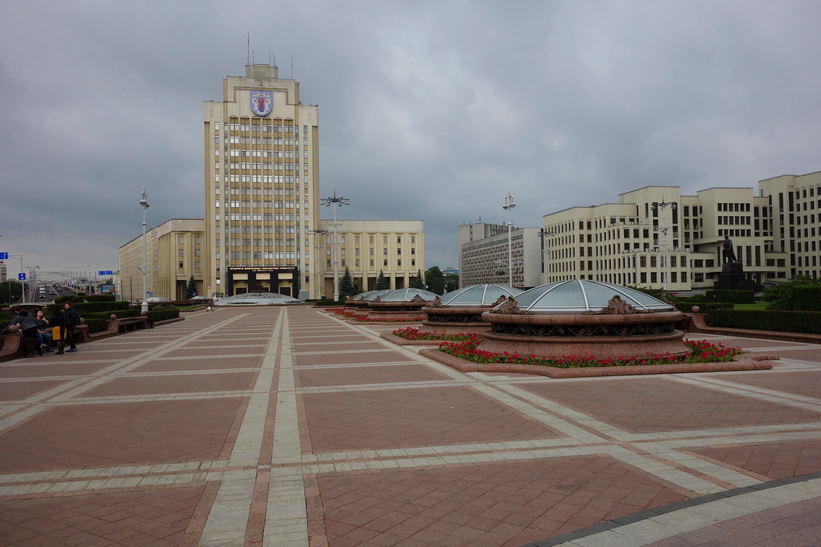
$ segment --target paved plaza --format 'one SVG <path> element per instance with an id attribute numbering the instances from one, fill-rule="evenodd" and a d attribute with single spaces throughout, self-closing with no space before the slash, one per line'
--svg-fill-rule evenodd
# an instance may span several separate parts
<path id="1" fill-rule="evenodd" d="M 0 362 L 0 545 L 199 545 L 346 546 L 693 545 L 816 545 L 821 543 L 821 344 L 699 334 L 691 337 L 781 356 L 772 370 L 573 379 L 557 379 L 519 374 L 461 373 L 418 354 L 419 347 L 395 345 L 379 336 L 399 327 L 349 322 L 315 308 L 300 305 L 284 308 L 223 308 L 186 314 L 184 321 L 79 345 L 79 352 Z"/>

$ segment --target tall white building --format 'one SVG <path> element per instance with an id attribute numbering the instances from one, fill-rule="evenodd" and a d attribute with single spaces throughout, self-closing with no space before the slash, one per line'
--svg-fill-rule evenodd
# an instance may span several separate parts
<path id="1" fill-rule="evenodd" d="M 298 84 L 295 80 L 279 78 L 276 66 L 255 64 L 246 66 L 245 76 L 223 79 L 223 100 L 204 102 L 205 231 L 207 243 L 205 278 L 207 294 L 227 295 L 252 291 L 268 291 L 295 296 L 310 285 L 311 276 L 317 273 L 317 261 L 311 256 L 319 215 L 319 162 L 318 107 L 301 104 Z"/>

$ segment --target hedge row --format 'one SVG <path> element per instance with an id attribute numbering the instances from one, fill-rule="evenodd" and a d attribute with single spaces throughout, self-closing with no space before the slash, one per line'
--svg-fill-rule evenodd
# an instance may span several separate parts
<path id="1" fill-rule="evenodd" d="M 706 316 L 706 323 L 713 327 L 735 328 L 767 331 L 821 334 L 821 312 L 805 311 L 770 310 L 743 310 L 717 309 L 709 312 Z"/>
<path id="2" fill-rule="evenodd" d="M 754 292 L 747 290 L 723 290 L 712 289 L 706 291 L 705 298 L 706 301 L 717 302 L 723 302 L 743 304 L 751 304 L 755 302 Z"/>

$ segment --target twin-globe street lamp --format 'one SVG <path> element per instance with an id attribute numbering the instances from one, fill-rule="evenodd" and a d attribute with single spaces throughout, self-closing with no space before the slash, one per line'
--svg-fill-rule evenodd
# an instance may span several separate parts
<path id="1" fill-rule="evenodd" d="M 337 206 L 349 205 L 350 199 L 342 197 L 337 197 L 334 190 L 334 196 L 320 199 L 320 205 L 333 207 L 333 224 L 332 259 L 334 286 L 334 301 L 339 301 L 339 285 L 338 268 L 337 253 L 338 241 L 337 219 L 336 212 Z"/>

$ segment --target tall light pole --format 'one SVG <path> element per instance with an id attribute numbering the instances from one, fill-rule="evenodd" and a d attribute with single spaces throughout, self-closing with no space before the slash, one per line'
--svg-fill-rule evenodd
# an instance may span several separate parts
<path id="1" fill-rule="evenodd" d="M 147 226 L 146 219 L 146 210 L 149 206 L 147 199 L 147 194 L 144 186 L 142 193 L 142 197 L 139 203 L 141 205 L 143 212 L 142 230 L 143 242 L 143 265 L 142 269 L 143 277 L 143 294 L 141 306 L 141 313 L 147 313 L 148 309 L 147 296 L 146 298 L 147 290 L 147 250 L 146 227 Z"/>
<path id="2" fill-rule="evenodd" d="M 341 206 L 348 205 L 350 200 L 343 197 L 337 197 L 334 190 L 334 197 L 322 198 L 320 202 L 322 206 L 331 206 L 333 210 L 333 230 L 332 253 L 332 260 L 334 283 L 334 301 L 339 301 L 339 288 L 338 265 L 337 257 L 338 237 L 338 233 L 337 216 L 336 212 L 337 206 Z"/>
<path id="3" fill-rule="evenodd" d="M 322 280 L 325 279 L 321 277 L 322 269 L 322 260 L 320 258 L 320 240 L 315 236 L 314 242 L 314 246 L 316 253 L 314 256 L 314 262 L 317 274 L 314 278 L 318 289 L 314 296 L 318 298 L 322 293 Z M 306 234 L 317 236 L 326 235 L 327 237 L 328 231 L 319 229 L 321 230 L 308 230 Z"/>
<path id="4" fill-rule="evenodd" d="M 671 226 L 664 226 L 660 228 L 657 226 L 656 231 L 660 232 L 664 235 L 665 245 L 662 249 L 662 243 L 659 237 L 659 245 L 662 270 L 662 291 L 666 292 L 668 288 L 668 260 L 669 246 L 667 245 L 667 232 L 671 227 L 675 228 L 671 218 Z M 651 208 L 657 212 L 660 223 L 661 215 L 661 211 L 664 211 L 669 205 L 672 210 L 676 210 L 677 206 L 675 202 L 671 203 L 667 203 L 662 200 L 662 202 L 655 202 L 651 204 Z"/>
<path id="5" fill-rule="evenodd" d="M 512 229 L 511 212 L 515 205 L 513 201 L 513 197 L 509 192 L 505 199 L 505 204 L 502 208 L 508 212 L 508 262 L 509 286 L 513 288 L 513 280 L 512 267 L 513 263 L 512 258 Z"/>

